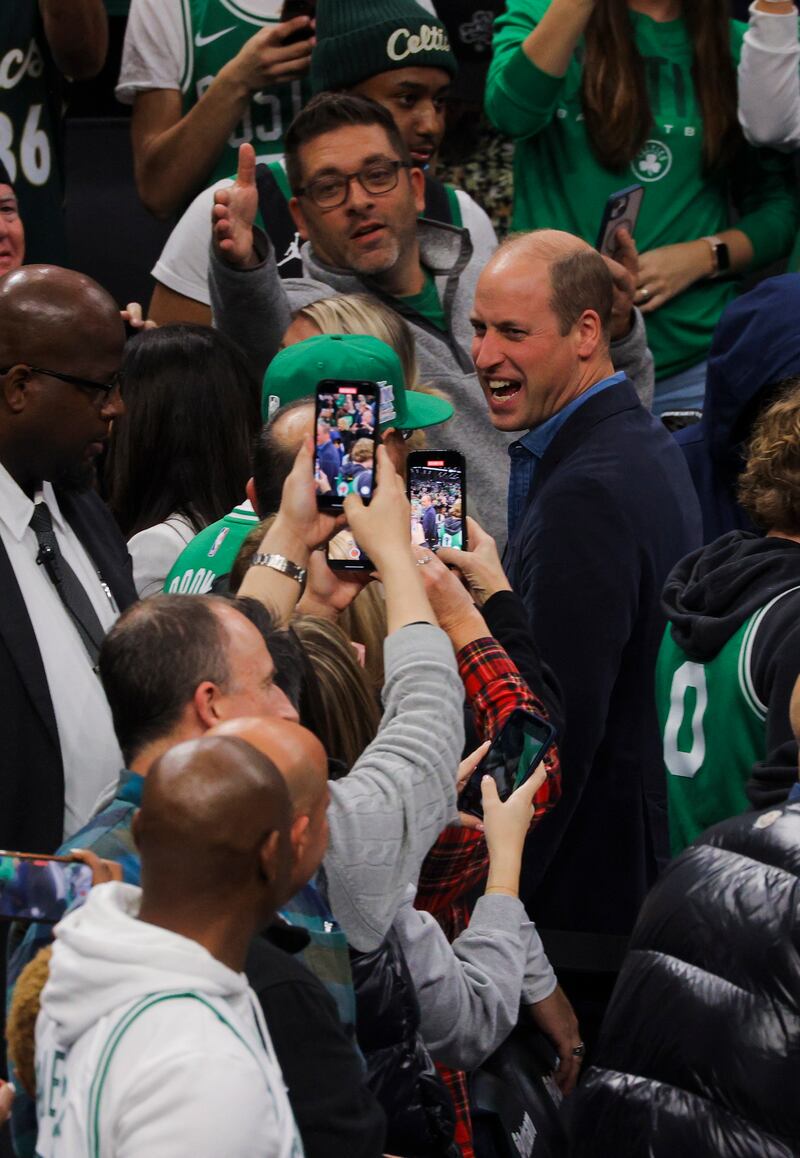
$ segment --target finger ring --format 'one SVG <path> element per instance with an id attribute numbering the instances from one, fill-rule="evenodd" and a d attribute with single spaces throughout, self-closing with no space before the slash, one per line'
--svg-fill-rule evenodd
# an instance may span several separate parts
<path id="1" fill-rule="evenodd" d="M 418 566 L 427 565 L 431 560 L 432 556 L 429 555 L 422 558 L 416 560 L 416 565 Z"/>
<path id="2" fill-rule="evenodd" d="M 640 301 L 645 302 L 649 301 L 652 296 L 651 292 L 646 287 L 642 287 L 639 292 Z"/>
<path id="3" fill-rule="evenodd" d="M 582 1041 L 578 1046 L 572 1049 L 572 1055 L 576 1057 L 581 1058 L 585 1055 L 586 1051 L 586 1046 Z"/>

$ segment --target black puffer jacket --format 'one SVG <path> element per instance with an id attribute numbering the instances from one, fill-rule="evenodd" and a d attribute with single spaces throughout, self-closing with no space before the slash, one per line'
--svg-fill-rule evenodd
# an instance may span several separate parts
<path id="1" fill-rule="evenodd" d="M 800 1150 L 800 802 L 767 811 L 745 814 L 711 828 L 670 865 L 645 901 L 605 1020 L 595 1061 L 576 1095 L 572 1119 L 572 1158 L 793 1158 Z"/>
<path id="2" fill-rule="evenodd" d="M 350 951 L 356 999 L 356 1035 L 367 1064 L 367 1085 L 382 1106 L 387 1119 L 385 1148 L 388 1153 L 411 1158 L 458 1158 L 460 1152 L 453 1142 L 455 1123 L 454 1106 L 448 1090 L 438 1073 L 419 1031 L 420 1011 L 402 946 L 391 929 L 381 947 L 370 953 Z"/>

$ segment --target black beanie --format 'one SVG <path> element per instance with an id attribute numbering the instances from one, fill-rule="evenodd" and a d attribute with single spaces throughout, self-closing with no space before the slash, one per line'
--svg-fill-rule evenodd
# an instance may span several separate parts
<path id="1" fill-rule="evenodd" d="M 314 93 L 346 89 L 380 73 L 408 67 L 440 68 L 454 77 L 458 70 L 443 23 L 414 0 L 318 0 L 316 11 L 315 45 L 311 62 L 311 82 Z"/>

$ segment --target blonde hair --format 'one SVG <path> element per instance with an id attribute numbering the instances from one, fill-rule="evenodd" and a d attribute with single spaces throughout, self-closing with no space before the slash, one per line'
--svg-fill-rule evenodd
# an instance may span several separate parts
<path id="1" fill-rule="evenodd" d="M 293 628 L 302 645 L 315 676 L 317 713 L 312 728 L 322 742 L 329 757 L 339 761 L 349 770 L 376 735 L 381 720 L 376 698 L 366 674 L 359 664 L 352 644 L 343 630 L 329 620 L 313 616 L 298 616 L 293 622 Z"/>
<path id="2" fill-rule="evenodd" d="M 14 988 L 12 1000 L 8 1015 L 6 1031 L 9 1056 L 13 1063 L 18 1078 L 25 1092 L 32 1098 L 36 1098 L 35 1057 L 35 1027 L 40 1007 L 41 992 L 48 979 L 52 946 L 47 946 L 39 951 L 21 972 Z"/>
<path id="3" fill-rule="evenodd" d="M 740 477 L 738 489 L 739 501 L 757 525 L 764 529 L 797 534 L 800 530 L 800 377 L 787 380 L 782 394 L 764 410 L 755 422 L 748 448 L 746 465 Z"/>
<path id="4" fill-rule="evenodd" d="M 353 462 L 363 462 L 372 461 L 374 454 L 374 445 L 371 439 L 365 438 L 360 438 L 355 441 L 350 451 L 350 460 Z"/>
<path id="5" fill-rule="evenodd" d="M 350 294 L 334 297 L 322 298 L 299 309 L 293 317 L 303 317 L 319 328 L 322 333 L 366 334 L 378 338 L 394 349 L 400 360 L 407 389 L 419 389 L 418 370 L 414 339 L 410 328 L 403 318 L 392 309 L 376 299 L 366 294 Z"/>

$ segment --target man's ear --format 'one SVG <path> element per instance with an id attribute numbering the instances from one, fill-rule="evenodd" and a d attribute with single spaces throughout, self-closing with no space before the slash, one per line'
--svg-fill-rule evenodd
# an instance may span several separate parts
<path id="1" fill-rule="evenodd" d="M 257 499 L 254 477 L 250 477 L 247 482 L 245 489 L 247 498 L 251 504 L 256 515 L 260 515 Z"/>
<path id="2" fill-rule="evenodd" d="M 303 241 L 308 240 L 309 235 L 306 220 L 300 203 L 298 198 L 293 197 L 288 201 L 289 209 L 297 229 Z"/>
<path id="3" fill-rule="evenodd" d="M 290 838 L 293 856 L 295 862 L 299 861 L 307 843 L 310 821 L 309 815 L 300 815 L 295 817 L 291 825 L 290 832 Z"/>
<path id="4" fill-rule="evenodd" d="M 1 380 L 0 392 L 9 410 L 15 414 L 23 413 L 30 398 L 29 383 L 31 375 L 29 368 L 21 363 L 11 367 L 8 373 Z"/>
<path id="5" fill-rule="evenodd" d="M 418 168 L 412 168 L 409 172 L 409 178 L 414 196 L 415 200 L 415 205 L 419 215 L 425 210 L 425 179 L 423 171 Z"/>
<path id="6" fill-rule="evenodd" d="M 259 861 L 262 874 L 265 880 L 271 885 L 280 880 L 285 870 L 280 864 L 281 850 L 281 833 L 277 830 L 273 830 L 263 841 L 259 850 Z"/>
<path id="7" fill-rule="evenodd" d="M 199 684 L 192 697 L 192 703 L 197 719 L 202 726 L 206 730 L 222 722 L 223 717 L 219 713 L 220 690 L 213 682 L 206 680 Z"/>
<path id="8" fill-rule="evenodd" d="M 586 309 L 576 323 L 575 327 L 576 343 L 576 351 L 579 357 L 587 361 L 593 357 L 604 340 L 602 324 L 599 315 L 595 310 Z"/>

